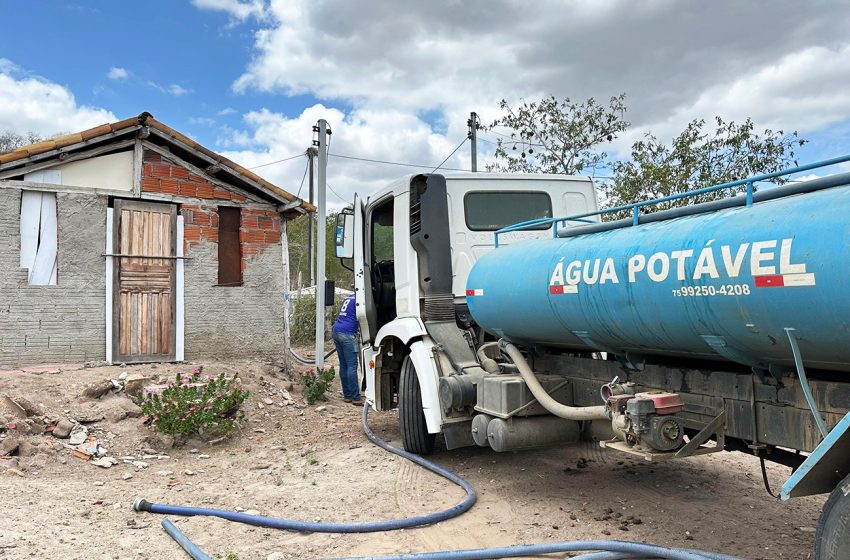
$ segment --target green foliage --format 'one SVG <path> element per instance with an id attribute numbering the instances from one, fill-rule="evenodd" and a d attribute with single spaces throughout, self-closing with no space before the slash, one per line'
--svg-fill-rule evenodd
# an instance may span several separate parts
<path id="1" fill-rule="evenodd" d="M 315 304 L 316 300 L 314 295 L 306 295 L 292 300 L 290 308 L 290 340 L 293 345 L 302 345 L 311 343 L 315 341 Z M 329 319 L 326 323 L 326 336 L 330 336 L 333 321 L 335 321 L 344 296 L 336 294 L 334 306 L 326 310 L 326 315 Z"/>
<path id="2" fill-rule="evenodd" d="M 170 436 L 183 437 L 201 433 L 205 435 L 224 436 L 232 430 L 235 421 L 245 418 L 240 408 L 249 393 L 238 388 L 236 377 L 227 377 L 224 373 L 206 378 L 202 378 L 202 368 L 198 367 L 188 378 L 178 372 L 174 381 L 168 383 L 168 387 L 159 394 L 147 394 L 141 404 L 143 412 L 157 430 Z"/>
<path id="3" fill-rule="evenodd" d="M 714 130 L 706 130 L 705 120 L 694 120 L 667 147 L 650 133 L 632 146 L 631 160 L 617 163 L 614 167 L 614 181 L 606 189 L 609 207 L 662 197 L 699 188 L 743 179 L 749 176 L 777 171 L 796 164 L 794 149 L 806 143 L 795 131 L 787 135 L 782 131 L 765 130 L 762 134 L 755 132 L 751 118 L 739 124 L 716 117 Z M 655 206 L 653 210 L 658 210 L 709 201 L 731 195 L 735 190 L 744 191 L 745 186 L 686 198 Z"/>
<path id="4" fill-rule="evenodd" d="M 309 286 L 309 268 L 310 264 L 308 252 L 308 217 L 304 215 L 292 220 L 287 223 L 290 263 L 290 277 L 292 289 L 298 288 L 298 278 L 300 272 L 301 278 L 301 286 Z M 354 280 L 352 272 L 344 268 L 335 254 L 335 223 L 337 213 L 328 213 L 326 224 L 326 257 L 325 262 L 327 279 L 335 281 L 337 286 L 346 289 L 353 289 Z"/>
<path id="5" fill-rule="evenodd" d="M 303 394 L 307 403 L 311 405 L 324 396 L 325 392 L 329 389 L 335 376 L 335 369 L 332 367 L 328 369 L 312 370 L 301 376 L 300 380 L 303 387 Z"/>
<path id="6" fill-rule="evenodd" d="M 484 130 L 489 130 L 495 127 L 507 127 L 514 130 L 510 133 L 511 139 L 499 139 L 494 157 L 503 161 L 488 165 L 487 171 L 555 173 L 573 175 L 582 173 L 586 169 L 602 166 L 608 155 L 597 148 L 602 144 L 609 143 L 630 125 L 625 119 L 625 93 L 610 99 L 607 107 L 590 98 L 580 103 L 572 102 L 569 98 L 559 101 L 552 96 L 531 103 L 523 101 L 516 109 L 503 99 L 499 107 L 506 113 Z"/>

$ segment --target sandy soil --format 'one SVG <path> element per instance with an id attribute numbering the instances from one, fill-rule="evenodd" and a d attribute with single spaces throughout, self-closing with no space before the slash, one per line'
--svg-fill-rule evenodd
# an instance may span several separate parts
<path id="1" fill-rule="evenodd" d="M 293 405 L 281 405 L 281 391 L 293 383 L 271 363 L 206 364 L 205 373 L 238 372 L 250 395 L 246 421 L 232 439 L 212 446 L 198 440 L 172 449 L 146 426 L 124 396 L 109 395 L 92 402 L 79 397 L 88 384 L 118 377 L 122 370 L 163 377 L 194 366 L 61 367 L 61 373 L 0 372 L 0 393 L 30 399 L 47 418 L 106 417 L 87 425 L 114 457 L 132 456 L 149 464 L 146 469 L 123 463 L 105 470 L 75 457 L 50 434 L 21 435 L 22 428 L 5 429 L 5 437 L 20 437 L 24 456 L 0 460 L 0 492 L 5 497 L 0 516 L 0 558 L 166 559 L 187 557 L 159 526 L 161 516 L 131 511 L 131 501 L 138 496 L 160 503 L 252 510 L 270 516 L 329 521 L 380 520 L 425 513 L 453 505 L 463 498 L 462 489 L 374 446 L 361 434 L 360 409 L 342 402 L 338 384 L 323 409 L 303 404 L 296 382 Z M 563 540 L 608 538 L 705 549 L 757 559 L 811 559 L 814 529 L 824 498 L 807 498 L 783 504 L 768 496 L 762 487 L 758 463 L 753 457 L 726 453 L 658 465 L 648 464 L 589 445 L 501 455 L 477 448 L 436 452 L 434 460 L 470 479 L 480 498 L 469 514 L 434 526 L 391 533 L 356 535 L 304 534 L 257 528 L 210 518 L 172 518 L 209 556 L 224 559 L 320 558 L 484 547 Z M 399 445 L 395 413 L 371 413 L 371 424 L 379 435 Z M 787 479 L 788 469 L 777 466 L 768 468 L 774 486 Z"/>

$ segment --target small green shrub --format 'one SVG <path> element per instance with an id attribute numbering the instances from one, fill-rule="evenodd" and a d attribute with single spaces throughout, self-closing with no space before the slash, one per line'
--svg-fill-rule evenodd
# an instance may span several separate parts
<path id="1" fill-rule="evenodd" d="M 224 436 L 232 430 L 235 421 L 243 419 L 245 414 L 239 409 L 249 394 L 239 388 L 235 377 L 227 377 L 224 373 L 206 378 L 202 378 L 202 368 L 196 368 L 191 376 L 185 377 L 180 373 L 160 394 L 147 394 L 141 405 L 143 412 L 158 431 L 174 437 L 183 437 L 201 433 L 205 435 Z"/>
<path id="2" fill-rule="evenodd" d="M 290 305 L 290 340 L 293 345 L 305 345 L 315 342 L 315 311 L 316 299 L 314 295 L 304 295 L 298 298 L 292 298 Z M 326 338 L 331 337 L 332 326 L 336 318 L 344 296 L 336 294 L 334 308 L 326 308 L 326 319 L 325 332 Z"/>
<path id="3" fill-rule="evenodd" d="M 300 377 L 301 383 L 303 387 L 303 395 L 308 404 L 313 404 L 318 400 L 323 397 L 325 393 L 330 387 L 335 376 L 335 370 L 332 366 L 331 368 L 318 370 L 318 374 L 314 369 Z"/>

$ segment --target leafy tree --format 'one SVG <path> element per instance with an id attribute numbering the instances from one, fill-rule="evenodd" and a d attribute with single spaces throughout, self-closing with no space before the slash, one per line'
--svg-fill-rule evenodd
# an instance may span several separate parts
<path id="1" fill-rule="evenodd" d="M 29 132 L 24 135 L 19 134 L 11 130 L 5 130 L 0 133 L 0 154 L 8 153 L 23 146 L 39 142 L 44 138 L 33 132 Z"/>
<path id="2" fill-rule="evenodd" d="M 306 215 L 288 221 L 287 228 L 290 262 L 290 278 L 292 287 L 297 288 L 299 271 L 301 275 L 302 286 L 307 286 L 309 282 L 309 270 L 310 262 L 308 252 L 308 220 Z M 327 280 L 335 280 L 337 286 L 346 289 L 353 289 L 353 276 L 352 272 L 344 268 L 335 255 L 335 225 L 337 213 L 331 212 L 327 215 L 326 226 L 326 258 L 325 263 Z M 314 244 L 317 238 L 314 233 Z"/>
<path id="3" fill-rule="evenodd" d="M 578 104 L 567 98 L 559 102 L 553 95 L 531 103 L 523 101 L 516 109 L 503 99 L 499 106 L 505 113 L 484 130 L 502 126 L 513 129 L 509 139 L 500 139 L 497 143 L 495 156 L 499 161 L 486 167 L 488 171 L 535 172 L 575 175 L 603 164 L 608 156 L 604 151 L 599 151 L 599 146 L 610 142 L 630 125 L 625 119 L 625 94 L 621 94 L 610 99 L 607 106 L 601 105 L 592 97 Z M 522 147 L 522 152 L 517 156 L 517 146 Z"/>
<path id="4" fill-rule="evenodd" d="M 710 130 L 703 119 L 693 121 L 667 146 L 650 133 L 634 144 L 631 151 L 631 159 L 615 163 L 612 183 L 605 188 L 609 207 L 662 197 L 695 189 L 742 179 L 750 176 L 778 171 L 796 164 L 794 149 L 806 143 L 795 131 L 788 134 L 767 129 L 762 134 L 755 131 L 752 120 L 748 118 L 740 124 L 715 117 L 715 128 Z M 746 186 L 676 200 L 657 205 L 653 209 L 663 209 L 704 202 L 729 196 L 736 191 L 744 191 Z M 784 179 L 774 179 L 779 184 Z"/>

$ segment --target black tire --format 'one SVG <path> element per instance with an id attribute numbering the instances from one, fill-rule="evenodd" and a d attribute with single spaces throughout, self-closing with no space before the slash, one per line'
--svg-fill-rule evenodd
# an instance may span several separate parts
<path id="1" fill-rule="evenodd" d="M 429 434 L 427 428 L 422 405 L 421 391 L 415 368 L 409 356 L 404 359 L 401 369 L 399 391 L 399 423 L 403 446 L 406 451 L 421 455 L 427 455 L 433 451 L 435 444 L 435 434 Z"/>
<path id="2" fill-rule="evenodd" d="M 842 481 L 832 492 L 824 506 L 817 527 L 815 543 L 815 560 L 845 560 L 850 558 L 850 533 L 847 529 L 850 523 L 850 476 L 846 476 Z"/>

